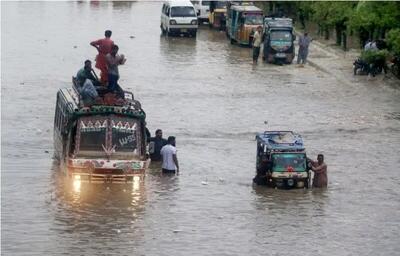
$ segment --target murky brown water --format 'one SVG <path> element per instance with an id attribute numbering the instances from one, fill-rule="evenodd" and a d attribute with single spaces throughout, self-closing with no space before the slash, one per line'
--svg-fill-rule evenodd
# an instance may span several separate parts
<path id="1" fill-rule="evenodd" d="M 399 171 L 400 119 L 399 89 L 360 83 L 345 85 L 310 67 L 260 65 L 252 68 L 250 49 L 231 46 L 223 33 L 209 30 L 206 26 L 201 28 L 196 39 L 161 37 L 159 29 L 160 3 L 148 3 L 2 2 L 2 152 L 1 251 L 5 255 L 291 255 L 395 255 L 399 252 L 400 212 Z M 90 41 L 101 37 L 105 29 L 113 29 L 113 38 L 129 61 L 121 69 L 122 85 L 133 90 L 147 112 L 149 129 L 163 128 L 165 135 L 176 135 L 182 172 L 180 176 L 161 176 L 155 166 L 140 187 L 102 186 L 82 186 L 78 189 L 67 183 L 52 162 L 52 133 L 55 96 L 58 88 L 70 86 L 71 77 L 79 69 L 86 58 L 94 59 L 95 49 L 88 45 Z M 323 151 L 329 168 L 329 189 L 324 191 L 281 191 L 252 186 L 255 164 L 255 133 L 264 130 L 264 120 L 269 120 L 269 129 L 293 129 L 302 134 L 311 157 Z"/>

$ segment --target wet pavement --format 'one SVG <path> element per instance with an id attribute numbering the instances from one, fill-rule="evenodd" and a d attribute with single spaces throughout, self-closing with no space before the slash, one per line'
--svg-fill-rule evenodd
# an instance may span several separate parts
<path id="1" fill-rule="evenodd" d="M 166 38 L 161 36 L 159 27 L 161 3 L 56 2 L 2 2 L 2 77 L 1 100 L 2 121 L 1 190 L 1 252 L 5 255 L 309 255 L 396 255 L 399 249 L 400 213 L 399 170 L 400 92 L 398 87 L 361 79 L 356 82 L 348 82 L 309 66 L 301 68 L 295 66 L 251 65 L 251 49 L 230 45 L 224 33 L 201 27 L 196 38 Z M 87 58 L 94 59 L 95 49 L 89 45 L 89 41 L 101 38 L 105 29 L 113 30 L 113 38 L 127 58 L 126 65 L 120 68 L 122 87 L 132 89 L 146 111 L 149 130 L 163 129 L 164 136 L 173 135 L 177 137 L 178 156 L 181 164 L 181 176 L 161 176 L 157 165 L 152 167 L 144 183 L 134 187 L 97 185 L 76 187 L 66 181 L 52 160 L 52 133 L 55 98 L 57 89 L 70 86 L 71 78 Z M 268 121 L 268 129 L 289 129 L 302 133 L 309 156 L 313 158 L 320 152 L 324 153 L 328 166 L 329 186 L 327 190 L 300 190 L 284 191 L 252 186 L 252 180 L 255 170 L 255 133 L 265 129 L 264 121 Z"/>

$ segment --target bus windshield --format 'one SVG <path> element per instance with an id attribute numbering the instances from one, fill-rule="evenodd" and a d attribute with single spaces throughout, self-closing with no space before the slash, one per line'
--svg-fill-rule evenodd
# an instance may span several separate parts
<path id="1" fill-rule="evenodd" d="M 80 132 L 79 137 L 80 137 L 79 150 L 82 151 L 103 151 L 103 144 L 105 144 L 106 136 L 107 124 L 107 120 L 103 119 L 92 120 L 88 119 L 82 119 L 79 124 L 80 128 Z"/>
<path id="2" fill-rule="evenodd" d="M 196 14 L 194 8 L 189 6 L 185 6 L 181 7 L 172 7 L 171 10 L 171 17 L 196 17 Z"/>
<path id="3" fill-rule="evenodd" d="M 106 147 L 106 149 L 113 148 L 114 153 L 122 152 L 127 153 L 137 153 L 137 149 L 141 146 L 139 139 L 140 131 L 139 127 L 140 127 L 138 119 L 128 118 L 113 116 L 108 118 L 102 117 L 83 117 L 79 122 L 79 151 L 99 152 L 103 152 Z"/>
<path id="4" fill-rule="evenodd" d="M 263 16 L 258 14 L 247 14 L 245 17 L 245 24 L 248 25 L 262 25 L 263 23 Z"/>
<path id="5" fill-rule="evenodd" d="M 133 152 L 139 147 L 139 143 L 137 137 L 137 132 L 138 126 L 134 119 L 120 118 L 116 118 L 111 121 L 112 135 L 112 144 L 115 145 L 115 152 Z"/>
<path id="6" fill-rule="evenodd" d="M 292 34 L 288 31 L 272 31 L 270 35 L 271 42 L 272 41 L 292 41 Z"/>
<path id="7" fill-rule="evenodd" d="M 305 154 L 293 153 L 277 153 L 272 155 L 272 171 L 275 172 L 285 172 L 287 171 L 302 172 L 306 171 L 306 156 Z"/>

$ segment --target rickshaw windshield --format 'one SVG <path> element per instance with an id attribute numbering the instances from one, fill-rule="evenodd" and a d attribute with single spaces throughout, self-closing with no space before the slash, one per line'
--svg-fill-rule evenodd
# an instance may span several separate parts
<path id="1" fill-rule="evenodd" d="M 196 17 L 196 14 L 194 8 L 192 7 L 186 6 L 188 7 L 172 7 L 171 10 L 171 17 Z"/>
<path id="2" fill-rule="evenodd" d="M 292 41 L 292 34 L 288 31 L 272 31 L 270 35 L 271 42 L 272 41 Z"/>
<path id="3" fill-rule="evenodd" d="M 272 171 L 275 172 L 285 172 L 287 171 L 302 172 L 306 171 L 306 156 L 305 154 L 283 153 L 272 154 Z"/>
<path id="4" fill-rule="evenodd" d="M 263 16 L 258 14 L 246 14 L 245 17 L 245 24 L 248 25 L 262 25 L 263 23 Z"/>

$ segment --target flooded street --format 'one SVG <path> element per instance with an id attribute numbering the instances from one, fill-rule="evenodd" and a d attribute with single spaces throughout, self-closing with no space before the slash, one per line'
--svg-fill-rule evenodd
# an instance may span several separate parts
<path id="1" fill-rule="evenodd" d="M 373 84 L 364 79 L 346 84 L 312 67 L 280 66 L 259 63 L 256 67 L 251 64 L 251 49 L 231 45 L 224 33 L 209 29 L 207 25 L 201 27 L 196 38 L 167 38 L 160 35 L 160 14 L 162 3 L 57 2 L 2 2 L 1 165 L 1 255 L 300 255 L 395 255 L 399 252 L 400 212 L 400 88 Z M 71 86 L 71 78 L 82 66 L 85 59 L 95 60 L 96 51 L 88 42 L 101 38 L 107 28 L 113 31 L 113 39 L 127 59 L 126 65 L 120 67 L 121 86 L 134 92 L 147 114 L 147 123 L 152 135 L 157 128 L 162 128 L 165 136 L 176 135 L 181 171 L 180 176 L 161 176 L 158 166 L 152 166 L 143 184 L 134 187 L 97 185 L 75 187 L 67 182 L 53 161 L 53 121 L 57 89 Z M 268 130 L 293 130 L 303 135 L 308 155 L 314 159 L 318 153 L 323 153 L 328 167 L 329 184 L 327 190 L 276 190 L 251 185 L 255 172 L 256 133 L 267 129 L 263 121 L 268 121 Z"/>

